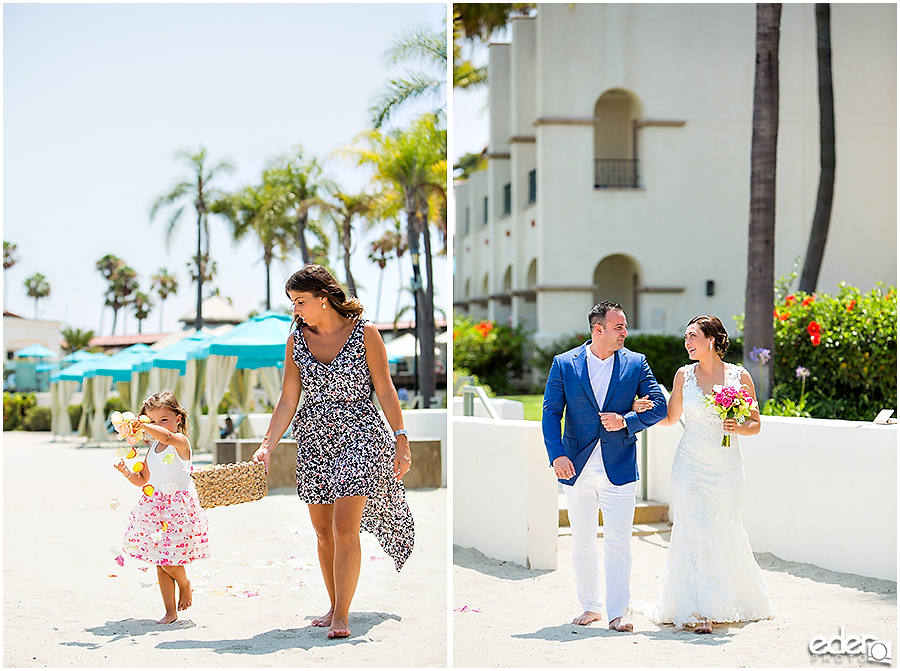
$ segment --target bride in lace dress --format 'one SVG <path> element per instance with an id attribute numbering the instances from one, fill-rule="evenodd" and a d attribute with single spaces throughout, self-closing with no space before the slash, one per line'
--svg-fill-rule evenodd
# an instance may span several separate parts
<path id="1" fill-rule="evenodd" d="M 666 570 L 657 601 L 646 614 L 657 623 L 672 623 L 679 627 L 693 625 L 695 633 L 711 633 L 714 622 L 739 622 L 772 618 L 773 610 L 762 571 L 756 563 L 742 521 L 743 462 L 736 435 L 756 435 L 760 429 L 760 418 L 756 409 L 740 426 L 732 418 L 723 422 L 713 408 L 705 405 L 705 395 L 713 393 L 713 385 L 746 387 L 755 400 L 755 388 L 750 374 L 742 367 L 721 360 L 729 346 L 728 336 L 720 320 L 714 316 L 700 316 L 692 319 L 685 332 L 685 346 L 689 356 L 695 363 L 682 367 L 675 376 L 666 418 L 659 422 L 660 426 L 674 425 L 684 413 L 685 428 L 674 457 L 672 469 L 674 524 L 672 529 Z M 732 435 L 730 447 L 721 447 L 723 431 Z M 637 400 L 635 409 L 639 410 L 643 400 Z"/>

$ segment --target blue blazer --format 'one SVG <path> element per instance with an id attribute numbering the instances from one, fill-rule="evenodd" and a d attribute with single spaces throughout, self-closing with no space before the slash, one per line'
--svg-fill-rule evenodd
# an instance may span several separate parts
<path id="1" fill-rule="evenodd" d="M 574 464 L 575 476 L 569 480 L 559 479 L 562 483 L 572 485 L 581 473 L 596 444 L 600 440 L 604 467 L 611 484 L 621 485 L 636 481 L 639 477 L 636 454 L 637 432 L 650 427 L 665 417 L 667 413 L 666 401 L 643 354 L 623 348 L 616 352 L 607 395 L 603 407 L 599 408 L 590 382 L 587 363 L 588 343 L 556 356 L 553 361 L 545 388 L 542 418 L 543 435 L 550 462 L 561 456 L 567 456 Z M 600 411 L 618 413 L 624 417 L 628 427 L 617 431 L 607 431 L 602 425 L 599 415 Z M 654 408 L 637 414 L 630 408 L 636 396 L 649 396 Z M 565 411 L 565 431 L 561 436 L 561 421 Z"/>

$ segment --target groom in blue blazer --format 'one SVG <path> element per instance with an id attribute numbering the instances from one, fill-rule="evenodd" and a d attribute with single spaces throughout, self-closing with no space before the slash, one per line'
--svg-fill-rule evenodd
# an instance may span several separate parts
<path id="1" fill-rule="evenodd" d="M 666 401 L 643 355 L 624 348 L 628 322 L 621 306 L 610 300 L 595 305 L 588 315 L 592 340 L 554 358 L 545 388 L 542 419 L 543 435 L 550 462 L 565 492 L 573 538 L 573 565 L 578 596 L 583 613 L 572 621 L 583 626 L 601 618 L 602 603 L 599 575 L 599 553 L 597 548 L 598 510 L 603 514 L 606 596 L 609 628 L 616 631 L 632 631 L 634 626 L 624 621 L 630 599 L 631 539 L 638 471 L 636 454 L 637 432 L 648 428 L 667 416 Z M 631 410 L 636 396 L 646 397 L 653 402 L 653 408 L 641 414 Z M 565 429 L 561 431 L 563 414 Z"/>

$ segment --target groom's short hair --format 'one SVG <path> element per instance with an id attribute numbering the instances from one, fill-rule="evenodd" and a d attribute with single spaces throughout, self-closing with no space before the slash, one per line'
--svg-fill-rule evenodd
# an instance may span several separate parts
<path id="1" fill-rule="evenodd" d="M 589 328 L 593 330 L 593 326 L 598 323 L 605 325 L 608 311 L 620 311 L 624 313 L 622 306 L 613 301 L 603 301 L 593 306 L 588 315 Z"/>

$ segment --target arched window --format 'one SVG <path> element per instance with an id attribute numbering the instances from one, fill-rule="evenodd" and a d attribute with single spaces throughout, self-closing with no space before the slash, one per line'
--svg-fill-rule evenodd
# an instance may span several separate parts
<path id="1" fill-rule="evenodd" d="M 594 128 L 595 188 L 640 188 L 639 165 L 637 153 L 637 130 L 636 123 L 640 117 L 639 102 L 630 92 L 620 89 L 610 89 L 601 95 L 596 104 L 594 112 Z"/>
<path id="2" fill-rule="evenodd" d="M 637 263 L 630 256 L 618 254 L 609 256 L 601 260 L 594 271 L 594 304 L 607 300 L 612 300 L 621 305 L 627 318 L 629 326 L 633 328 L 639 328 L 638 319 L 637 288 L 639 280 Z"/>

